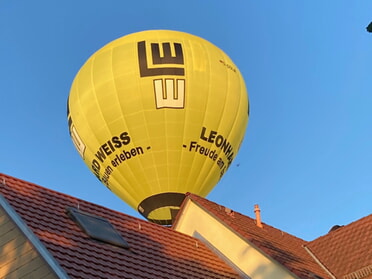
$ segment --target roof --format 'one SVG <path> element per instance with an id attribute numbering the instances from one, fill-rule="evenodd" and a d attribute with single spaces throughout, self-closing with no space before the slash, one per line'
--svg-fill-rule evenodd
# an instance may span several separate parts
<path id="1" fill-rule="evenodd" d="M 317 263 L 305 249 L 306 241 L 263 223 L 263 228 L 258 227 L 254 219 L 233 211 L 222 206 L 193 194 L 188 194 L 187 198 L 192 200 L 211 214 L 212 214 L 227 226 L 243 238 L 250 242 L 272 258 L 284 266 L 290 271 L 301 278 L 317 278 L 316 276 L 324 278 L 331 278 L 327 272 Z"/>
<path id="2" fill-rule="evenodd" d="M 327 234 L 312 241 L 307 245 L 312 252 L 315 253 L 319 260 L 327 266 L 334 274 L 338 278 L 352 279 L 357 278 L 372 278 L 372 214 L 347 225 L 338 227 L 336 230 L 332 230 Z"/>
<path id="3" fill-rule="evenodd" d="M 0 174 L 0 192 L 16 212 L 71 278 L 193 278 L 240 278 L 237 273 L 197 239 L 175 231 L 170 228 L 163 227 L 101 206 L 41 187 L 35 184 L 18 179 L 4 174 Z M 66 213 L 67 207 L 74 207 L 88 213 L 108 219 L 129 244 L 130 250 L 92 239 L 83 232 L 74 221 L 70 219 Z"/>

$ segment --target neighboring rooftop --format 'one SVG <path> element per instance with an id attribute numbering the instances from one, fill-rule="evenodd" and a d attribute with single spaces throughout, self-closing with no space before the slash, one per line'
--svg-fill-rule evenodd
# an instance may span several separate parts
<path id="1" fill-rule="evenodd" d="M 329 274 L 323 269 L 316 262 L 304 248 L 308 242 L 268 225 L 263 222 L 261 227 L 257 226 L 256 220 L 241 214 L 230 209 L 193 194 L 188 194 L 186 198 L 191 199 L 206 210 L 224 223 L 228 227 L 233 230 L 243 238 L 253 244 L 276 261 L 285 266 L 290 271 L 301 278 L 331 278 Z"/>
<path id="2" fill-rule="evenodd" d="M 372 214 L 347 225 L 335 225 L 327 234 L 309 242 L 296 237 L 262 222 L 259 214 L 253 219 L 201 197 L 193 194 L 188 194 L 184 202 L 185 204 L 189 198 L 193 201 L 240 236 L 253 244 L 267 255 L 284 266 L 290 271 L 300 278 L 329 278 L 352 279 L 372 279 Z M 258 206 L 254 208 L 259 210 Z"/>
<path id="3" fill-rule="evenodd" d="M 238 274 L 203 244 L 196 239 L 165 227 L 132 217 L 86 201 L 77 199 L 4 174 L 0 174 L 0 193 L 57 261 L 66 272 L 70 278 L 200 278 L 240 278 Z M 129 249 L 119 247 L 90 238 L 66 213 L 66 208 L 75 208 L 87 213 L 107 219 L 129 244 Z"/>
<path id="4" fill-rule="evenodd" d="M 372 279 L 372 214 L 370 215 L 344 226 L 334 226 L 332 231 L 327 234 L 316 239 L 310 242 L 307 246 L 334 274 L 337 278 L 346 279 L 357 279 L 362 278 L 367 279 Z"/>

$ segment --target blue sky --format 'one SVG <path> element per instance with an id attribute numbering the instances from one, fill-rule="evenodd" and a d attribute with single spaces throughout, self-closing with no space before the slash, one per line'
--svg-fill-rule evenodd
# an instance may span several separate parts
<path id="1" fill-rule="evenodd" d="M 244 142 L 232 166 L 207 198 L 253 218 L 253 204 L 260 204 L 263 222 L 309 241 L 326 233 L 335 224 L 344 225 L 370 214 L 372 210 L 372 111 L 372 35 L 365 30 L 372 18 L 372 4 L 370 0 L 348 1 L 297 1 L 293 0 L 275 1 L 196 1 L 123 1 L 119 0 L 101 1 L 91 0 L 39 1 L 0 0 L 0 98 L 1 102 L 0 172 L 135 216 L 140 216 L 110 192 L 91 173 L 80 158 L 69 137 L 66 115 L 66 103 L 72 81 L 76 73 L 90 55 L 107 43 L 126 34 L 149 29 L 167 29 L 183 31 L 205 38 L 224 50 L 232 59 L 243 74 L 249 93 L 251 114 Z"/>

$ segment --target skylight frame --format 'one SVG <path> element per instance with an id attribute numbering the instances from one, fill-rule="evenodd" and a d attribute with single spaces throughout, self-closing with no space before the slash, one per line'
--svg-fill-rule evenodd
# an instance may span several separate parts
<path id="1" fill-rule="evenodd" d="M 130 249 L 130 247 L 126 240 L 121 235 L 110 222 L 110 221 L 100 216 L 94 215 L 80 210 L 73 207 L 68 207 L 66 210 L 67 215 L 90 237 L 93 239 L 119 247 Z"/>

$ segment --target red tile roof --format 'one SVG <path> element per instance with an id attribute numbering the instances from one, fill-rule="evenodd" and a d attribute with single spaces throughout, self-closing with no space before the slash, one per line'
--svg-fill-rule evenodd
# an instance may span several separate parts
<path id="1" fill-rule="evenodd" d="M 71 278 L 204 278 L 240 278 L 238 274 L 221 260 L 205 246 L 196 239 L 167 228 L 114 211 L 98 205 L 41 187 L 36 185 L 4 174 L 0 174 L 0 192 L 33 232 L 40 240 Z M 129 244 L 131 248 L 129 250 L 91 239 L 66 215 L 66 207 L 79 207 L 82 211 L 103 217 L 109 220 Z"/>
<path id="2" fill-rule="evenodd" d="M 262 251 L 278 262 L 283 265 L 294 274 L 301 278 L 315 279 L 314 274 L 323 278 L 331 278 L 315 261 L 303 247 L 308 242 L 263 223 L 263 229 L 257 226 L 254 219 L 233 211 L 210 201 L 193 194 L 188 194 L 187 198 L 191 199 L 206 210 L 224 223 L 242 237 L 252 243 Z"/>
<path id="3" fill-rule="evenodd" d="M 337 278 L 344 278 L 348 279 L 361 278 L 372 278 L 372 214 L 345 226 L 341 226 L 336 230 L 331 231 L 327 234 L 312 241 L 308 245 L 312 252 L 316 254 L 320 261 L 326 265 L 334 273 Z M 354 271 L 357 273 L 353 275 Z"/>

